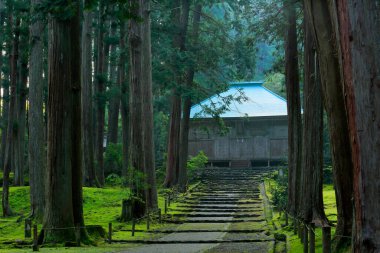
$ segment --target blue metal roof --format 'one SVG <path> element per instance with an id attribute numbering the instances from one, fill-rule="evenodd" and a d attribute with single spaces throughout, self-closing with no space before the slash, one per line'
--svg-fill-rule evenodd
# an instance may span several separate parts
<path id="1" fill-rule="evenodd" d="M 228 96 L 232 96 L 237 97 L 241 95 L 245 96 L 247 99 L 240 101 L 232 101 L 228 108 L 228 110 L 220 115 L 220 117 L 225 118 L 250 117 L 267 116 L 280 116 L 287 115 L 287 103 L 285 99 L 262 86 L 263 82 L 231 82 L 229 90 L 218 95 L 213 96 L 192 107 L 190 117 L 193 118 L 210 118 L 213 116 L 204 112 L 204 108 L 219 108 L 225 105 L 222 99 Z"/>

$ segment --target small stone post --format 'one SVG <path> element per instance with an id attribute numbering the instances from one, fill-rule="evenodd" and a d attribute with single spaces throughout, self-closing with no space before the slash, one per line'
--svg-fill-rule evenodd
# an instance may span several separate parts
<path id="1" fill-rule="evenodd" d="M 39 251 L 38 240 L 38 230 L 37 225 L 34 225 L 33 228 L 33 251 Z"/>
<path id="2" fill-rule="evenodd" d="M 135 234 L 135 228 L 136 222 L 134 218 L 132 221 L 132 238 Z"/>
<path id="3" fill-rule="evenodd" d="M 315 253 L 315 227 L 314 223 L 310 223 L 309 226 L 309 252 L 311 253 Z"/>
<path id="4" fill-rule="evenodd" d="M 331 227 L 327 226 L 323 227 L 322 228 L 322 241 L 323 253 L 331 253 Z"/>
<path id="5" fill-rule="evenodd" d="M 81 238 L 80 234 L 82 232 L 80 231 L 81 227 L 80 229 L 80 224 L 76 224 L 75 229 L 75 231 L 76 243 L 79 248 L 80 244 Z"/>
<path id="6" fill-rule="evenodd" d="M 309 245 L 308 235 L 309 233 L 308 228 L 306 224 L 303 224 L 303 245 L 304 245 L 303 249 L 304 247 L 303 251 L 304 253 L 308 253 L 309 247 L 308 243 Z"/>
<path id="7" fill-rule="evenodd" d="M 112 242 L 112 223 L 107 224 L 109 225 L 108 228 L 108 243 L 111 244 Z"/>
<path id="8" fill-rule="evenodd" d="M 31 219 L 25 219 L 25 238 L 31 238 L 32 234 L 32 223 Z"/>

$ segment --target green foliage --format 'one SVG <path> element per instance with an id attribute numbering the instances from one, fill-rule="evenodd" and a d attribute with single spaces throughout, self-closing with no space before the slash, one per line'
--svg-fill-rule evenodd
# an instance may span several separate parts
<path id="1" fill-rule="evenodd" d="M 198 172 L 202 169 L 204 168 L 208 161 L 208 157 L 206 155 L 203 151 L 200 151 L 196 156 L 189 158 L 191 159 L 187 162 L 187 166 L 188 176 L 190 180 L 190 181 L 194 179 L 197 173 Z"/>
<path id="2" fill-rule="evenodd" d="M 104 160 L 105 172 L 108 174 L 112 174 L 112 173 L 120 175 L 122 170 L 122 144 L 118 143 L 119 144 L 109 143 L 106 148 L 104 156 Z"/>
<path id="3" fill-rule="evenodd" d="M 269 190 L 272 196 L 272 201 L 273 205 L 277 207 L 279 210 L 283 210 L 287 207 L 288 191 L 288 180 L 287 171 L 283 174 L 285 175 L 280 175 L 278 171 L 271 173 L 270 178 L 276 183 L 273 185 L 271 185 Z"/>
<path id="4" fill-rule="evenodd" d="M 114 173 L 113 173 L 109 175 L 108 175 L 105 180 L 105 184 L 108 186 L 122 186 L 125 182 L 125 180 L 121 177 L 118 175 Z"/>
<path id="5" fill-rule="evenodd" d="M 279 95 L 284 98 L 286 98 L 285 78 L 285 75 L 281 73 L 277 73 L 274 72 L 267 74 L 265 78 L 264 87 L 265 87 Z"/>
<path id="6" fill-rule="evenodd" d="M 66 21 L 70 19 L 74 16 L 76 15 L 78 8 L 78 1 L 58 0 L 44 0 L 38 5 L 36 9 L 38 14 L 42 17 L 46 17 L 49 15 L 53 16 L 53 17 L 63 21 Z"/>

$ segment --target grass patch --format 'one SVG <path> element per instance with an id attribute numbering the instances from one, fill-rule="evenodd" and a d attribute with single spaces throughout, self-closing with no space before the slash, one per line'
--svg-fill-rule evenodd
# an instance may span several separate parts
<path id="1" fill-rule="evenodd" d="M 283 224 L 285 224 L 285 215 L 274 208 L 273 217 L 273 222 L 277 230 L 274 232 L 286 235 L 287 239 L 287 251 L 294 253 L 303 253 L 303 245 L 297 235 L 295 235 L 293 231 L 293 227 L 290 225 L 286 227 L 282 227 Z M 323 186 L 323 190 L 324 206 L 326 215 L 330 222 L 336 223 L 337 219 L 337 211 L 336 206 L 335 193 L 333 185 L 329 184 Z M 322 252 L 322 228 L 315 228 L 315 241 L 316 245 L 315 252 L 320 253 Z M 267 195 L 270 200 L 273 196 L 271 194 L 270 189 L 276 185 L 275 181 L 271 179 L 265 179 L 265 187 L 267 191 Z M 332 237 L 335 233 L 335 229 L 333 226 L 332 231 Z M 289 220 L 290 224 L 292 222 Z"/>
<path id="2" fill-rule="evenodd" d="M 152 233 L 136 232 L 133 238 L 131 232 L 132 225 L 131 222 L 119 222 L 118 219 L 121 213 L 122 200 L 129 195 L 129 189 L 120 187 L 106 188 L 92 188 L 84 187 L 83 190 L 84 217 L 86 225 L 99 225 L 108 231 L 108 223 L 113 223 L 113 239 L 118 240 L 151 239 L 161 235 Z M 30 214 L 30 190 L 28 186 L 24 187 L 10 187 L 10 205 L 16 216 L 4 218 L 0 216 L 0 252 L 31 252 L 31 239 L 24 240 L 24 219 Z M 124 245 L 107 245 L 102 238 L 98 238 L 97 247 L 89 246 L 80 248 L 80 252 L 116 252 L 131 246 L 130 244 Z M 78 248 L 41 248 L 41 252 L 78 252 Z M 173 224 L 159 224 L 157 220 L 149 225 L 151 230 L 173 226 Z M 160 191 L 158 202 L 159 207 L 164 213 L 165 199 L 164 191 Z M 146 230 L 146 220 L 142 220 L 136 224 L 136 230 Z M 178 204 L 174 200 L 170 207 L 175 209 Z M 169 216 L 179 211 L 168 211 Z M 37 224 L 40 229 L 42 224 Z"/>

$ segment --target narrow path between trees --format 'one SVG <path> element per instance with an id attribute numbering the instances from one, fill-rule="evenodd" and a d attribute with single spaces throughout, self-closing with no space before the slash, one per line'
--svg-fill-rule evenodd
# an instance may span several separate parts
<path id="1" fill-rule="evenodd" d="M 149 241 L 145 241 L 146 245 L 131 249 L 125 252 L 163 252 L 170 253 L 179 252 L 183 253 L 200 252 L 205 252 L 209 253 L 218 252 L 267 252 L 274 249 L 274 239 L 265 220 L 264 208 L 260 193 L 259 185 L 262 176 L 267 170 L 247 168 L 243 169 L 219 168 L 208 168 L 204 172 L 200 186 L 176 207 L 173 217 L 169 222 L 180 224 L 173 229 L 158 231 L 167 234 L 160 238 Z"/>

